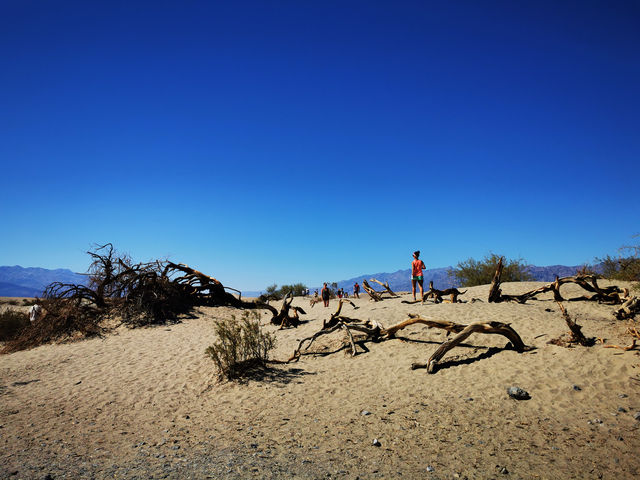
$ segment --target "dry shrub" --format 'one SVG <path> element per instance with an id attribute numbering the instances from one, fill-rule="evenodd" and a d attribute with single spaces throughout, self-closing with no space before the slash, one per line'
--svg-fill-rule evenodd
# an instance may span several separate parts
<path id="1" fill-rule="evenodd" d="M 275 337 L 271 334 L 260 329 L 259 316 L 256 312 L 244 312 L 240 321 L 233 316 L 229 319 L 215 321 L 215 331 L 218 337 L 218 341 L 206 349 L 205 353 L 211 357 L 215 363 L 221 378 L 234 379 L 242 376 L 257 368 L 264 368 L 268 360 L 269 353 L 275 346 Z"/>
<path id="2" fill-rule="evenodd" d="M 42 298 L 39 303 L 46 313 L 32 323 L 27 320 L 27 325 L 13 338 L 8 341 L 0 353 L 11 353 L 58 340 L 89 337 L 98 335 L 104 331 L 99 325 L 100 319 L 95 310 L 92 306 L 70 298 Z"/>
<path id="3" fill-rule="evenodd" d="M 29 325 L 29 318 L 25 313 L 10 309 L 0 313 L 0 341 L 9 341 L 15 338 L 23 329 Z"/>

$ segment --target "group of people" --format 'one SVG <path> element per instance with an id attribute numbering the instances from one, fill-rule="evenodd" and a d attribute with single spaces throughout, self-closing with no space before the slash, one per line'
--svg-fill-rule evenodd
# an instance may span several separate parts
<path id="1" fill-rule="evenodd" d="M 413 253 L 413 260 L 411 266 L 411 278 L 413 299 L 416 300 L 416 286 L 418 286 L 420 292 L 421 300 L 424 300 L 424 292 L 423 281 L 424 283 L 423 270 L 427 268 L 424 263 L 420 258 L 420 251 L 418 250 Z M 325 281 L 321 290 L 321 296 L 324 306 L 328 308 L 331 295 L 331 291 Z M 355 298 L 359 298 L 360 286 L 356 281 L 353 287 L 353 295 Z M 338 298 L 348 297 L 348 294 L 342 288 L 337 291 Z M 318 294 L 316 290 L 315 294 L 316 298 Z"/>

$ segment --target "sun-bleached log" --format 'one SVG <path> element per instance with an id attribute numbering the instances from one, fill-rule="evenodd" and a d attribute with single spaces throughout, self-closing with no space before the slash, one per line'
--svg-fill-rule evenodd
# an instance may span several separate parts
<path id="1" fill-rule="evenodd" d="M 530 291 L 518 295 L 508 294 L 503 294 L 500 288 L 503 265 L 503 260 L 501 256 L 498 263 L 491 285 L 488 300 L 491 303 L 498 303 L 506 301 L 514 301 L 520 303 L 524 303 L 542 293 L 553 292 L 555 302 L 560 302 L 565 300 L 560 293 L 560 287 L 565 284 L 572 283 L 576 284 L 591 294 L 573 298 L 567 299 L 569 301 L 577 301 L 581 300 L 596 301 L 600 303 L 617 304 L 626 302 L 629 294 L 628 289 L 615 286 L 602 287 L 598 285 L 597 277 L 593 275 L 581 273 L 577 275 L 560 278 L 556 276 L 555 281 L 548 284 Z"/>
<path id="2" fill-rule="evenodd" d="M 452 333 L 458 333 L 464 329 L 466 325 L 456 323 L 448 321 L 428 319 L 415 315 L 410 314 L 410 318 L 390 327 L 383 329 L 382 334 L 389 338 L 394 338 L 397 331 L 401 330 L 411 325 L 418 324 L 424 324 L 431 328 L 439 328 L 444 329 Z"/>
<path id="3" fill-rule="evenodd" d="M 450 303 L 458 303 L 458 296 L 466 293 L 466 289 L 464 292 L 460 292 L 457 288 L 450 288 L 443 290 L 439 290 L 434 288 L 433 281 L 429 281 L 429 290 L 425 294 L 424 298 L 427 299 L 433 297 L 435 303 L 443 303 L 443 296 L 450 295 Z"/>
<path id="4" fill-rule="evenodd" d="M 520 353 L 529 350 L 515 330 L 507 324 L 500 322 L 479 322 L 468 325 L 453 338 L 443 343 L 432 355 L 429 359 L 426 364 L 418 363 L 412 364 L 412 369 L 423 368 L 427 368 L 428 373 L 435 373 L 437 364 L 448 351 L 461 343 L 473 333 L 496 334 L 503 335 L 508 339 L 515 350 Z"/>
<path id="5" fill-rule="evenodd" d="M 387 328 L 377 323 L 365 322 L 355 319 L 339 316 L 340 305 L 329 321 L 323 323 L 323 328 L 315 334 L 300 341 L 298 346 L 287 362 L 296 361 L 301 357 L 303 346 L 308 350 L 317 337 L 329 334 L 342 329 L 347 333 L 353 357 L 357 354 L 352 330 L 365 334 L 365 339 L 360 341 L 381 341 L 393 339 L 398 331 L 415 324 L 422 324 L 432 328 L 440 328 L 456 334 L 454 338 L 442 344 L 430 358 L 426 364 L 413 364 L 411 369 L 428 367 L 429 373 L 434 373 L 436 364 L 448 351 L 458 345 L 472 333 L 499 334 L 506 337 L 517 352 L 529 351 L 533 347 L 527 347 L 514 329 L 508 324 L 500 322 L 478 322 L 470 325 L 460 324 L 448 321 L 428 319 L 415 315 L 410 315 L 409 319 Z"/>
<path id="6" fill-rule="evenodd" d="M 332 327 L 340 321 L 348 323 L 359 320 L 352 319 L 340 315 L 342 310 L 343 304 L 349 304 L 356 309 L 358 308 L 353 302 L 345 298 L 343 298 L 338 301 L 337 309 L 335 313 L 333 313 L 328 321 L 323 321 L 323 329 Z"/>
<path id="7" fill-rule="evenodd" d="M 377 283 L 383 287 L 387 293 L 389 293 L 392 297 L 396 297 L 400 296 L 398 295 L 390 289 L 388 282 L 384 283 L 374 278 L 371 278 L 370 281 L 373 282 Z"/>
<path id="8" fill-rule="evenodd" d="M 592 346 L 595 342 L 594 338 L 589 339 L 585 337 L 581 330 L 582 327 L 572 320 L 567 311 L 562 303 L 558 302 L 557 303 L 568 326 L 570 330 L 571 334 L 569 341 L 569 343 L 577 343 L 583 346 Z"/>
<path id="9" fill-rule="evenodd" d="M 271 323 L 280 327 L 280 329 L 291 327 L 297 327 L 300 323 L 299 313 L 306 314 L 306 312 L 300 307 L 293 307 L 291 306 L 293 299 L 293 292 L 289 292 L 285 297 L 280 311 L 271 319 Z M 272 311 L 276 310 L 271 307 Z"/>
<path id="10" fill-rule="evenodd" d="M 634 317 L 636 313 L 640 312 L 640 297 L 632 296 L 625 301 L 620 307 L 613 312 L 614 315 L 618 320 L 629 319 Z"/>
<path id="11" fill-rule="evenodd" d="M 502 293 L 500 287 L 501 280 L 501 275 L 503 268 L 503 262 L 502 257 L 499 260 L 491 285 L 488 300 L 489 303 L 498 303 L 502 301 Z"/>
<path id="12" fill-rule="evenodd" d="M 365 278 L 362 282 L 362 286 L 365 291 L 370 297 L 370 298 L 376 302 L 381 301 L 382 299 L 380 292 L 376 292 L 368 283 Z"/>

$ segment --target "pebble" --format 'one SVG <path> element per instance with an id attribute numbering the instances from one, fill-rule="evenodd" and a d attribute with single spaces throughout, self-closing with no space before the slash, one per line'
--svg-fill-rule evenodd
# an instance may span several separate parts
<path id="1" fill-rule="evenodd" d="M 433 472 L 436 470 L 431 466 L 427 466 L 426 468 L 427 472 Z"/>
<path id="2" fill-rule="evenodd" d="M 509 387 L 507 390 L 508 395 L 512 398 L 519 400 L 526 400 L 531 398 L 528 392 L 524 390 L 519 387 Z"/>
<path id="3" fill-rule="evenodd" d="M 573 390 L 577 391 L 581 391 L 582 389 L 581 387 L 577 385 L 574 385 L 572 386 Z"/>
<path id="4" fill-rule="evenodd" d="M 618 407 L 617 411 L 622 413 L 626 413 L 628 411 L 623 407 Z"/>
<path id="5" fill-rule="evenodd" d="M 509 474 L 509 472 L 507 468 L 505 467 L 503 467 L 500 469 L 500 473 L 504 474 L 506 474 L 504 475 Z"/>
<path id="6" fill-rule="evenodd" d="M 371 414 L 372 413 L 366 410 L 362 410 L 360 413 L 361 416 L 366 416 Z"/>
<path id="7" fill-rule="evenodd" d="M 375 438 L 372 443 L 373 446 L 379 447 L 381 446 L 381 442 L 376 438 Z"/>
<path id="8" fill-rule="evenodd" d="M 619 394 L 619 398 L 626 398 L 629 396 L 626 394 Z"/>
<path id="9" fill-rule="evenodd" d="M 633 416 L 634 416 L 634 419 L 640 421 L 640 412 L 636 412 Z"/>

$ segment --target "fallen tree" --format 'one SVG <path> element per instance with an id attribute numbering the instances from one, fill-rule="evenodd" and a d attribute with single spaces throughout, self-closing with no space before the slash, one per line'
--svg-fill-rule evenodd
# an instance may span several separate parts
<path id="1" fill-rule="evenodd" d="M 382 293 L 384 292 L 378 292 L 373 289 L 366 280 L 367 279 L 363 279 L 362 284 L 362 286 L 365 291 L 369 296 L 370 298 L 376 302 L 381 301 L 382 299 Z"/>
<path id="2" fill-rule="evenodd" d="M 625 300 L 620 307 L 614 311 L 614 316 L 619 320 L 634 318 L 635 314 L 640 313 L 640 298 L 633 296 Z"/>
<path id="3" fill-rule="evenodd" d="M 127 255 L 117 253 L 112 244 L 105 244 L 87 252 L 93 260 L 87 274 L 89 279 L 87 284 L 68 284 L 55 282 L 47 287 L 38 302 L 46 313 L 21 331 L 19 335 L 3 347 L 3 353 L 21 350 L 63 338 L 80 338 L 102 334 L 106 329 L 104 320 L 112 318 L 132 327 L 176 321 L 179 315 L 186 313 L 196 306 L 229 306 L 239 308 L 270 308 L 262 303 L 245 302 L 228 292 L 220 281 L 186 265 L 165 261 L 155 261 L 135 264 Z M 273 309 L 274 316 L 279 313 Z"/>
<path id="4" fill-rule="evenodd" d="M 445 302 L 442 297 L 449 295 L 450 297 L 450 303 L 458 303 L 458 296 L 465 294 L 466 290 L 464 292 L 460 292 L 457 288 L 450 288 L 443 290 L 439 290 L 434 288 L 433 281 L 429 281 L 429 290 L 425 294 L 424 298 L 427 299 L 432 298 L 436 304 Z"/>
<path id="5" fill-rule="evenodd" d="M 571 276 L 560 278 L 556 276 L 555 281 L 524 293 L 517 295 L 503 294 L 501 288 L 502 259 L 500 259 L 490 287 L 488 299 L 489 303 L 498 303 L 508 301 L 514 301 L 523 304 L 543 293 L 552 292 L 555 302 L 570 301 L 594 301 L 613 305 L 620 304 L 632 306 L 633 302 L 629 297 L 629 290 L 614 285 L 605 287 L 599 286 L 597 275 L 581 273 Z M 590 294 L 566 299 L 561 295 L 560 286 L 571 283 L 578 285 Z M 637 301 L 635 307 L 627 310 L 623 308 L 616 311 L 616 316 L 630 315 L 638 310 Z"/>
<path id="6" fill-rule="evenodd" d="M 392 297 L 397 297 L 400 295 L 398 295 L 390 289 L 388 282 L 384 282 L 384 283 L 374 278 L 371 278 L 370 281 L 376 283 L 380 285 L 384 288 L 386 293 L 387 293 Z M 383 293 L 385 292 L 381 292 L 379 293 Z"/>
<path id="7" fill-rule="evenodd" d="M 431 328 L 440 328 L 456 334 L 454 338 L 442 344 L 425 364 L 414 363 L 411 368 L 427 368 L 428 373 L 435 373 L 438 363 L 448 351 L 458 345 L 473 333 L 498 334 L 506 337 L 510 342 L 511 347 L 520 352 L 528 351 L 533 347 L 527 347 L 514 329 L 508 324 L 500 322 L 477 322 L 469 325 L 439 320 L 428 319 L 415 315 L 410 315 L 408 319 L 390 327 L 386 328 L 378 322 L 364 321 L 340 315 L 343 303 L 340 302 L 337 310 L 328 321 L 323 322 L 323 328 L 311 336 L 302 339 L 287 362 L 298 361 L 304 351 L 308 351 L 315 340 L 321 336 L 330 334 L 339 330 L 343 330 L 347 336 L 352 356 L 357 354 L 356 344 L 369 341 L 378 342 L 395 338 L 397 332 L 411 325 L 418 324 L 423 324 Z M 364 338 L 359 338 L 356 343 L 354 332 L 364 334 Z"/>
<path id="8" fill-rule="evenodd" d="M 382 286 L 386 290 L 382 291 L 377 291 L 373 289 L 366 279 L 363 279 L 362 286 L 365 291 L 370 297 L 370 298 L 376 302 L 383 300 L 383 295 L 388 293 L 391 298 L 399 297 L 399 295 L 392 291 L 389 286 L 388 282 L 384 283 L 374 278 L 370 279 L 370 281 L 377 283 Z"/>
<path id="9" fill-rule="evenodd" d="M 291 306 L 294 296 L 292 290 L 283 298 L 283 303 L 279 312 L 274 308 L 269 305 L 264 305 L 263 308 L 269 309 L 274 315 L 271 320 L 271 323 L 280 327 L 280 329 L 291 327 L 296 327 L 301 323 L 299 315 L 300 313 L 305 314 L 307 313 L 300 307 L 293 307 Z"/>

